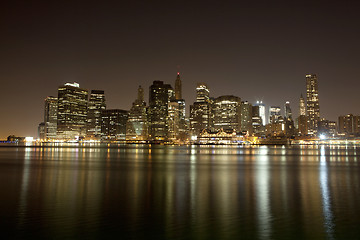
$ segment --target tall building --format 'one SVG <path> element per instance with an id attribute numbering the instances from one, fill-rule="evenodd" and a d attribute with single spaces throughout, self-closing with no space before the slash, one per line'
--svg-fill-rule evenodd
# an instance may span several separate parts
<path id="1" fill-rule="evenodd" d="M 177 100 L 182 99 L 182 83 L 180 78 L 180 74 L 178 71 L 177 76 L 177 77 L 175 81 L 175 99 Z"/>
<path id="2" fill-rule="evenodd" d="M 259 106 L 259 116 L 261 119 L 262 126 L 263 125 L 265 126 L 267 123 L 266 112 L 265 105 L 262 101 L 258 101 L 253 105 L 255 106 Z"/>
<path id="3" fill-rule="evenodd" d="M 56 139 L 57 133 L 57 118 L 58 102 L 58 98 L 52 96 L 48 96 L 45 100 L 44 117 L 44 130 L 43 139 L 51 140 Z"/>
<path id="4" fill-rule="evenodd" d="M 306 107 L 304 99 L 302 95 L 302 93 L 299 100 L 299 116 L 297 120 L 298 129 L 298 133 L 301 135 L 305 135 L 308 134 L 308 122 L 306 114 Z"/>
<path id="5" fill-rule="evenodd" d="M 277 106 L 271 106 L 269 109 L 269 123 L 273 123 L 277 122 L 277 121 L 281 115 L 281 108 Z"/>
<path id="6" fill-rule="evenodd" d="M 42 122 L 38 125 L 38 138 L 42 140 L 45 140 L 45 124 L 46 123 Z"/>
<path id="7" fill-rule="evenodd" d="M 57 123 L 57 138 L 64 140 L 72 140 L 82 138 L 84 138 L 86 134 L 87 112 L 88 95 L 88 91 L 85 89 L 81 89 L 78 83 L 74 82 L 75 83 L 68 83 L 58 88 L 58 100 Z"/>
<path id="8" fill-rule="evenodd" d="M 249 133 L 250 134 L 252 134 L 252 105 L 247 101 L 243 101 L 245 102 L 241 102 L 241 131 L 245 131 Z"/>
<path id="9" fill-rule="evenodd" d="M 146 103 L 144 100 L 144 92 L 143 88 L 139 85 L 137 99 L 134 101 L 130 110 L 128 120 L 126 126 L 126 140 L 129 141 L 143 141 L 147 140 L 148 136 L 148 132 L 147 113 Z"/>
<path id="10" fill-rule="evenodd" d="M 149 88 L 149 107 L 148 111 L 149 129 L 149 136 L 150 140 L 159 141 L 163 141 L 167 140 L 168 134 L 168 105 L 170 100 L 174 98 L 174 91 L 170 84 L 164 84 L 163 81 L 154 81 L 152 85 Z"/>
<path id="11" fill-rule="evenodd" d="M 205 129 L 211 129 L 212 127 L 211 110 L 211 106 L 210 91 L 206 83 L 198 83 L 196 89 L 196 101 L 190 107 L 190 126 L 191 134 L 194 136 L 199 136 L 201 132 Z"/>
<path id="12" fill-rule="evenodd" d="M 253 134 L 257 136 L 262 135 L 264 131 L 264 126 L 262 124 L 262 118 L 260 116 L 259 106 L 252 106 L 252 126 Z"/>
<path id="13" fill-rule="evenodd" d="M 185 101 L 182 97 L 182 88 L 181 90 L 182 85 L 180 77 L 180 76 L 179 72 L 175 81 L 175 96 L 174 98 L 170 100 L 168 107 L 168 136 L 169 140 L 174 141 L 184 141 L 186 138 L 186 132 L 185 109 Z"/>
<path id="14" fill-rule="evenodd" d="M 237 131 L 241 131 L 241 99 L 238 97 L 230 95 L 222 96 L 215 98 L 213 105 L 213 109 L 212 109 L 214 117 L 214 129 L 217 130 L 233 131 L 233 130 Z"/>
<path id="15" fill-rule="evenodd" d="M 350 135 L 354 135 L 359 136 L 360 134 L 360 116 L 355 116 L 352 114 L 348 114 L 344 116 L 339 116 L 338 120 L 339 122 L 339 126 L 338 124 L 340 134 Z"/>
<path id="16" fill-rule="evenodd" d="M 288 101 L 287 100 L 284 106 L 285 118 L 288 119 L 292 119 L 292 113 L 290 105 L 290 102 Z"/>
<path id="17" fill-rule="evenodd" d="M 304 115 L 305 117 L 306 113 L 306 108 L 305 101 L 302 94 L 301 95 L 299 101 L 299 115 Z"/>
<path id="18" fill-rule="evenodd" d="M 91 90 L 91 92 L 88 104 L 87 121 L 87 138 L 90 139 L 96 140 L 100 140 L 101 136 L 101 112 L 106 109 L 105 95 L 103 90 Z"/>
<path id="19" fill-rule="evenodd" d="M 307 100 L 307 106 L 308 128 L 308 133 L 311 134 L 316 134 L 317 132 L 318 127 L 318 123 L 320 119 L 320 110 L 319 106 L 318 89 L 318 82 L 317 75 L 315 74 L 307 74 L 306 77 Z"/>
<path id="20" fill-rule="evenodd" d="M 101 115 L 102 119 L 101 124 L 101 131 L 102 137 L 100 137 L 104 140 L 120 140 L 124 141 L 126 137 L 126 125 L 128 118 L 128 111 L 119 109 L 107 109 L 102 111 Z"/>

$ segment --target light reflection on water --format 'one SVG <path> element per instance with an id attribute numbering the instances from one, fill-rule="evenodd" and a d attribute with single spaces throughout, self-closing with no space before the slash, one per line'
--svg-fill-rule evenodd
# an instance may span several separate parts
<path id="1" fill-rule="evenodd" d="M 0 189 L 3 203 L 0 208 L 0 215 L 4 216 L 6 229 L 16 237 L 57 238 L 109 238 L 116 235 L 125 238 L 146 238 L 171 239 L 175 238 L 226 239 L 240 238 L 247 239 L 320 239 L 355 238 L 360 235 L 358 227 L 360 220 L 360 186 L 358 157 L 360 153 L 359 147 L 327 146 L 229 146 L 190 146 L 106 145 L 102 147 L 0 147 Z"/>

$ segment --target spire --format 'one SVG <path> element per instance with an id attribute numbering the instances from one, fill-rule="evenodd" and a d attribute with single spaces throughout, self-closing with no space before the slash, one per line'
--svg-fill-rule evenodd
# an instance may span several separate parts
<path id="1" fill-rule="evenodd" d="M 178 71 L 177 76 L 175 83 L 175 99 L 178 100 L 182 99 L 182 85 L 180 77 L 180 73 Z"/>
<path id="2" fill-rule="evenodd" d="M 139 85 L 138 92 L 138 100 L 142 102 L 143 100 L 144 102 L 144 91 L 142 87 L 140 86 L 142 85 Z"/>

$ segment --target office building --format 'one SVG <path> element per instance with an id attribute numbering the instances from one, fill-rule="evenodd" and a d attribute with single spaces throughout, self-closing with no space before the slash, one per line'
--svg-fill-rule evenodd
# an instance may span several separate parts
<path id="1" fill-rule="evenodd" d="M 58 102 L 58 98 L 52 96 L 48 96 L 45 100 L 44 115 L 44 133 L 43 138 L 40 139 L 52 140 L 56 139 L 57 135 L 57 120 Z"/>
<path id="2" fill-rule="evenodd" d="M 292 119 L 292 113 L 290 105 L 290 102 L 288 101 L 287 100 L 284 106 L 285 118 L 288 119 Z"/>
<path id="3" fill-rule="evenodd" d="M 302 93 L 299 100 L 299 116 L 297 119 L 297 125 L 299 135 L 307 135 L 308 133 L 308 119 L 306 115 L 306 107 L 304 99 L 302 95 Z"/>
<path id="4" fill-rule="evenodd" d="M 306 75 L 306 81 L 307 97 L 306 101 L 307 105 L 308 129 L 308 133 L 311 134 L 316 134 L 318 129 L 318 123 L 320 119 L 320 111 L 318 93 L 318 82 L 317 75 L 315 74 L 310 74 Z"/>
<path id="5" fill-rule="evenodd" d="M 262 124 L 262 118 L 260 116 L 259 106 L 252 106 L 252 125 L 253 135 L 258 136 L 260 136 L 264 134 L 265 129 L 263 125 Z"/>
<path id="6" fill-rule="evenodd" d="M 259 117 L 261 118 L 261 122 L 264 127 L 267 123 L 266 112 L 265 104 L 261 101 L 257 101 L 254 105 L 254 106 L 258 106 L 259 108 Z"/>
<path id="7" fill-rule="evenodd" d="M 143 87 L 139 86 L 137 95 L 137 99 L 134 101 L 130 110 L 128 120 L 126 126 L 126 140 L 129 142 L 137 142 L 146 141 L 148 138 L 148 131 L 147 114 L 147 110 L 146 103 L 144 100 L 144 92 Z"/>
<path id="8" fill-rule="evenodd" d="M 210 91 L 206 83 L 198 83 L 196 89 L 196 101 L 190 107 L 190 127 L 191 135 L 194 136 L 199 136 L 201 132 L 205 129 L 211 130 L 210 129 L 212 128 L 211 107 Z"/>
<path id="9" fill-rule="evenodd" d="M 277 122 L 279 118 L 281 115 L 281 108 L 277 106 L 271 106 L 269 109 L 269 123 L 273 123 Z"/>
<path id="10" fill-rule="evenodd" d="M 119 109 L 106 109 L 101 112 L 101 119 L 102 117 L 101 126 L 101 140 L 116 141 L 124 141 L 126 137 L 126 125 L 128 118 L 128 111 L 123 110 Z"/>
<path id="11" fill-rule="evenodd" d="M 187 136 L 186 130 L 185 111 L 185 101 L 182 97 L 182 88 L 181 90 L 182 85 L 180 77 L 180 73 L 178 73 L 175 82 L 175 97 L 171 99 L 170 100 L 168 107 L 168 139 L 173 142 L 182 141 L 186 140 Z"/>
<path id="12" fill-rule="evenodd" d="M 252 133 L 252 106 L 248 101 L 244 101 L 242 102 L 241 103 L 241 130 L 242 132 L 246 132 L 251 135 Z"/>
<path id="13" fill-rule="evenodd" d="M 106 109 L 105 95 L 103 90 L 91 90 L 91 92 L 88 104 L 87 121 L 87 139 L 98 140 L 100 140 L 101 136 L 101 112 Z"/>
<path id="14" fill-rule="evenodd" d="M 352 135 L 355 136 L 359 136 L 360 134 L 360 116 L 355 116 L 352 114 L 348 114 L 344 116 L 339 116 L 338 120 L 339 124 L 338 126 L 339 128 L 339 134 L 345 135 L 348 136 Z"/>
<path id="15" fill-rule="evenodd" d="M 225 131 L 234 131 L 238 132 L 241 131 L 241 99 L 238 97 L 230 95 L 225 95 L 227 96 L 222 96 L 215 98 L 212 109 L 214 118 L 214 131 L 218 131 L 222 129 Z"/>
<path id="16" fill-rule="evenodd" d="M 58 100 L 57 123 L 57 138 L 61 140 L 68 140 L 83 139 L 86 134 L 87 113 L 88 95 L 88 90 L 80 88 L 79 84 L 74 82 L 75 83 L 68 83 L 58 88 Z"/>
<path id="17" fill-rule="evenodd" d="M 46 123 L 42 122 L 38 125 L 38 139 L 43 140 L 45 140 L 45 124 Z"/>
<path id="18" fill-rule="evenodd" d="M 166 141 L 168 136 L 168 105 L 170 100 L 174 98 L 174 91 L 170 84 L 164 84 L 163 81 L 154 81 L 152 85 L 149 88 L 149 107 L 148 111 L 149 129 L 149 136 L 150 140 L 155 141 Z"/>

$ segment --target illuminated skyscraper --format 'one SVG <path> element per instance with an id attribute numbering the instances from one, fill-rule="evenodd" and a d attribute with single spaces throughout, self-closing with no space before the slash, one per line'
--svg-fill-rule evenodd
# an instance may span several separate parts
<path id="1" fill-rule="evenodd" d="M 262 118 L 260 117 L 259 110 L 259 106 L 252 106 L 252 126 L 253 134 L 256 135 L 261 135 L 263 133 L 264 129 L 263 125 L 262 124 Z"/>
<path id="2" fill-rule="evenodd" d="M 66 83 L 65 85 L 58 88 L 58 100 L 57 123 L 57 138 L 64 140 L 72 140 L 80 138 L 84 138 L 86 134 L 87 111 L 88 95 L 88 91 L 79 87 L 79 84 L 74 82 L 75 83 Z"/>
<path id="3" fill-rule="evenodd" d="M 197 84 L 196 93 L 196 102 L 192 103 L 194 104 L 190 106 L 190 124 L 191 134 L 195 136 L 199 136 L 199 135 L 203 129 L 209 129 L 212 127 L 211 120 L 211 102 L 209 94 L 210 92 L 208 86 L 204 83 L 199 83 Z"/>
<path id="4" fill-rule="evenodd" d="M 307 100 L 307 106 L 308 126 L 308 133 L 311 134 L 315 134 L 317 131 L 318 127 L 318 123 L 320 119 L 320 110 L 319 106 L 318 89 L 318 82 L 316 74 L 307 74 L 306 77 Z"/>
<path id="5" fill-rule="evenodd" d="M 147 116 L 146 109 L 146 103 L 144 100 L 144 92 L 143 88 L 139 85 L 137 98 L 133 103 L 131 110 L 130 108 L 129 116 L 126 127 L 126 140 L 129 141 L 143 141 L 147 140 L 148 130 Z"/>
<path id="6" fill-rule="evenodd" d="M 185 100 L 181 98 L 182 96 L 182 88 L 181 90 L 182 85 L 180 77 L 180 76 L 179 72 L 175 81 L 175 97 L 171 99 L 168 105 L 168 136 L 169 140 L 174 141 L 184 141 L 186 138 L 186 132 L 185 111 Z"/>
<path id="7" fill-rule="evenodd" d="M 100 90 L 91 90 L 90 98 L 89 101 L 88 105 L 87 122 L 87 138 L 92 139 L 100 140 L 101 136 L 101 111 L 105 110 L 106 109 L 106 105 L 104 91 Z"/>
<path id="8" fill-rule="evenodd" d="M 255 106 L 259 106 L 259 117 L 260 117 L 262 121 L 261 120 L 262 125 L 266 125 L 267 121 L 266 116 L 265 103 L 264 105 L 262 101 L 258 101 L 253 105 Z"/>
<path id="9" fill-rule="evenodd" d="M 58 98 L 52 96 L 48 96 L 45 100 L 44 117 L 44 131 L 43 138 L 47 140 L 56 139 L 57 131 L 57 116 L 58 102 Z"/>
<path id="10" fill-rule="evenodd" d="M 271 106 L 269 109 L 269 123 L 273 123 L 277 122 L 277 121 L 281 115 L 281 108 L 277 106 Z"/>
<path id="11" fill-rule="evenodd" d="M 215 98 L 213 105 L 213 109 L 212 109 L 214 117 L 214 129 L 217 130 L 233 131 L 234 130 L 237 132 L 241 131 L 241 99 L 238 97 L 230 95 L 222 96 Z"/>
<path id="12" fill-rule="evenodd" d="M 306 108 L 305 101 L 302 95 L 303 94 L 301 94 L 299 102 L 299 115 L 304 115 L 305 117 L 306 113 Z"/>
<path id="13" fill-rule="evenodd" d="M 150 140 L 159 141 L 163 141 L 167 140 L 168 134 L 168 105 L 170 100 L 174 98 L 174 91 L 170 84 L 165 84 L 161 81 L 154 81 L 152 85 L 150 86 L 149 91 L 149 110 L 148 114 L 149 126 L 149 134 Z"/>
<path id="14" fill-rule="evenodd" d="M 290 105 L 290 103 L 291 102 L 287 101 L 284 106 L 285 114 L 285 118 L 287 119 L 291 119 L 292 117 L 292 113 Z"/>

